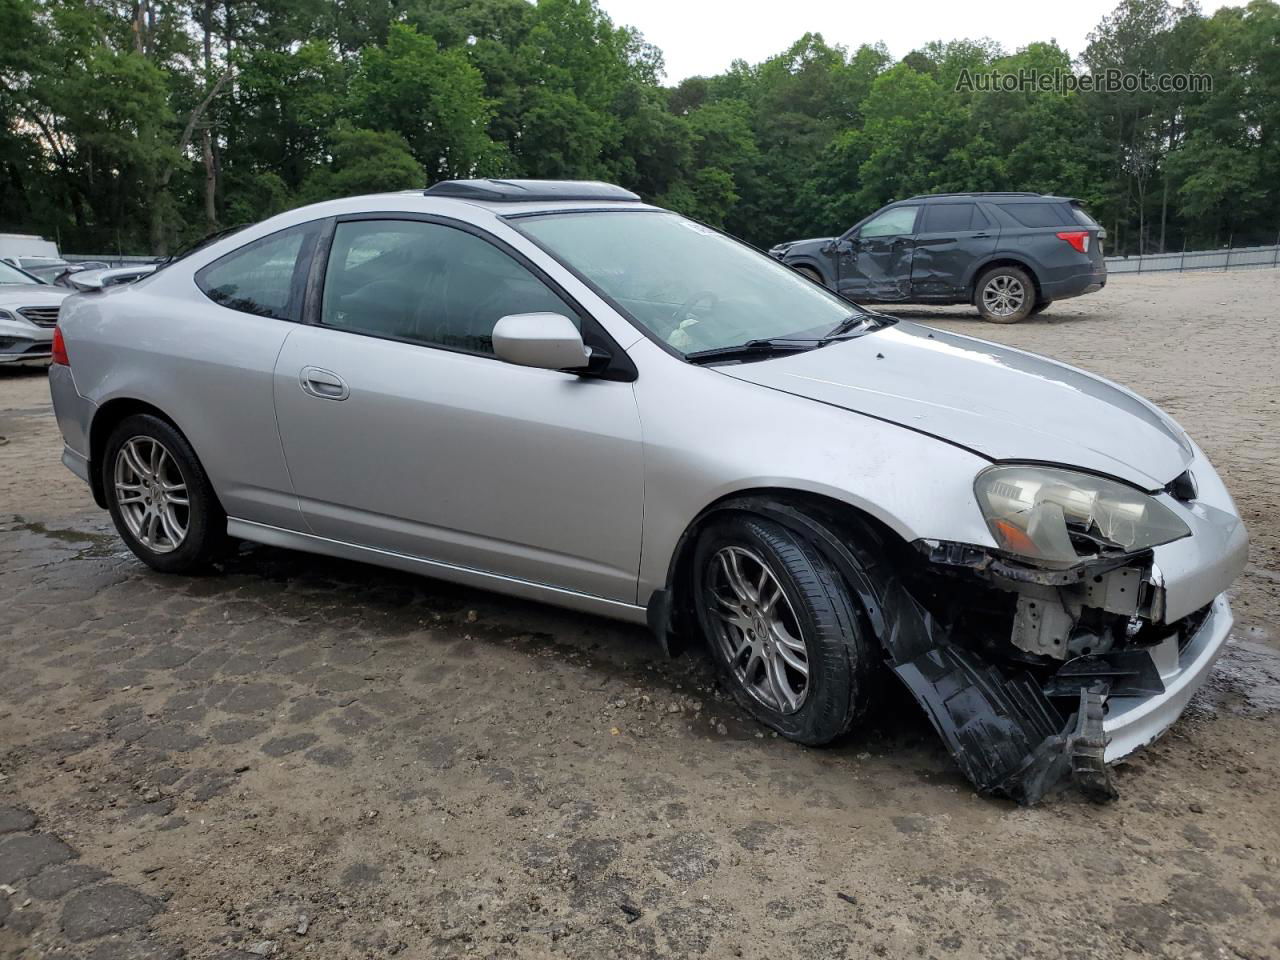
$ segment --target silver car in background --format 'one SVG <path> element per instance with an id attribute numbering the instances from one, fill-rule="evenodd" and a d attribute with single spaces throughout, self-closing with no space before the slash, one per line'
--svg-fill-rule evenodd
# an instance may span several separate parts
<path id="1" fill-rule="evenodd" d="M 1228 493 L 1199 448 L 1172 419 L 1128 390 L 1053 360 L 865 311 L 736 240 L 602 183 L 456 180 L 426 190 L 337 200 L 295 210 L 212 242 L 135 283 L 72 296 L 62 312 L 50 380 L 67 466 L 86 481 L 132 551 L 155 569 L 179 574 L 214 560 L 228 537 L 375 563 L 649 625 L 669 651 L 688 638 L 704 639 L 726 685 L 761 722 L 801 744 L 832 742 L 871 708 L 884 670 L 897 674 L 930 717 L 961 767 L 979 788 L 1031 803 L 1067 779 L 1100 797 L 1112 794 L 1107 764 L 1155 738 L 1176 719 L 1217 658 L 1233 621 L 1224 592 L 1245 564 L 1248 537 Z"/>
<path id="2" fill-rule="evenodd" d="M 53 286 L 5 262 L 0 261 L 0 364 L 43 362 L 50 358 L 54 330 L 62 302 L 71 291 Z"/>

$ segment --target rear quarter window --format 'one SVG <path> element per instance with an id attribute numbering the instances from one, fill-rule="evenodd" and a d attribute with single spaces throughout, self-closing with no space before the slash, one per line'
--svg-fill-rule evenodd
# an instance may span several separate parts
<path id="1" fill-rule="evenodd" d="M 1070 210 L 1072 216 L 1077 223 L 1083 226 L 1090 227 L 1098 227 L 1097 222 L 1082 208 L 1075 205 L 1071 205 Z"/>
<path id="2" fill-rule="evenodd" d="M 277 319 L 298 321 L 301 309 L 300 266 L 306 266 L 317 230 L 314 222 L 286 229 L 250 243 L 201 268 L 195 275 L 196 285 L 210 299 L 222 306 L 239 312 Z"/>
<path id="3" fill-rule="evenodd" d="M 1046 227 L 1068 225 L 1076 222 L 1068 212 L 1066 203 L 1033 202 L 1031 203 L 1007 203 L 999 205 L 1001 210 L 1026 227 Z"/>

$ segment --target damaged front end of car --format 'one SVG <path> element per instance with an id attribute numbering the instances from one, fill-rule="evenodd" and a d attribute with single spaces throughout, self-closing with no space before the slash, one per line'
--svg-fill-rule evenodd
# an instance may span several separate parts
<path id="1" fill-rule="evenodd" d="M 1104 725 L 1109 698 L 1162 696 L 1165 689 L 1157 659 L 1177 651 L 1200 618 L 1192 615 L 1184 624 L 1164 625 L 1161 620 L 1162 592 L 1150 550 L 1138 556 L 1100 559 L 1063 572 L 1038 569 L 969 545 L 918 541 L 926 572 L 914 579 L 913 589 L 942 614 L 918 633 L 915 645 L 889 644 L 892 668 L 924 708 L 967 776 L 980 789 L 1030 805 L 1067 779 L 1095 800 L 1115 797 L 1106 760 L 1108 738 Z"/>
<path id="2" fill-rule="evenodd" d="M 1189 473 L 1155 495 L 1093 475 L 1037 465 L 995 465 L 978 478 L 979 497 L 997 547 L 923 539 L 907 545 L 873 523 L 822 504 L 760 498 L 722 505 L 768 516 L 808 539 L 836 566 L 857 597 L 892 669 L 926 712 L 962 770 L 978 790 L 1028 805 L 1069 784 L 1100 802 L 1116 796 L 1108 764 L 1156 737 L 1172 723 L 1212 667 L 1232 622 L 1223 592 L 1244 564 L 1248 537 L 1215 475 L 1211 502 L 1199 502 Z M 1170 606 L 1156 548 L 1165 549 L 1180 581 L 1177 603 Z M 1197 580 L 1196 591 L 1184 588 L 1189 576 Z"/>
<path id="3" fill-rule="evenodd" d="M 1153 548 L 1192 536 L 1192 531 L 1166 500 L 1105 478 L 1038 465 L 998 465 L 978 476 L 977 493 L 998 548 L 925 540 L 914 543 L 918 560 L 902 589 L 919 612 L 906 614 L 912 639 L 885 638 L 892 669 L 920 702 L 966 775 L 981 790 L 1032 805 L 1060 783 L 1071 782 L 1094 800 L 1116 796 L 1107 762 L 1113 758 L 1108 716 L 1113 703 L 1153 703 L 1166 696 L 1165 678 L 1181 674 L 1180 661 L 1211 613 L 1207 605 L 1172 623 L 1165 620 L 1165 591 Z M 1194 480 L 1187 474 L 1162 492 L 1189 503 L 1195 496 Z"/>

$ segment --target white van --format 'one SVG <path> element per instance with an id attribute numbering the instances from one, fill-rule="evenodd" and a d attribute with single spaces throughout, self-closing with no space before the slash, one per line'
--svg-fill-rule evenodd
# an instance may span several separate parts
<path id="1" fill-rule="evenodd" d="M 56 243 L 42 238 L 40 236 L 8 233 L 0 233 L 0 259 L 14 266 L 24 267 L 23 260 L 32 260 L 31 266 L 38 265 L 38 261 L 61 261 L 62 257 Z"/>

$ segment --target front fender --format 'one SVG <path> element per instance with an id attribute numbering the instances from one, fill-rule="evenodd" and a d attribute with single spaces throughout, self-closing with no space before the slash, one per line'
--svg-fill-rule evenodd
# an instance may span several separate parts
<path id="1" fill-rule="evenodd" d="M 994 546 L 972 489 L 975 476 L 990 462 L 968 450 L 891 423 L 725 376 L 713 368 L 687 365 L 644 340 L 632 351 L 642 372 L 635 386 L 645 437 L 645 499 L 643 547 L 639 570 L 637 602 L 644 605 L 655 591 L 663 589 L 680 540 L 695 519 L 711 505 L 731 495 L 765 489 L 809 493 L 841 502 L 874 518 L 905 541 L 930 538 Z"/>
<path id="2" fill-rule="evenodd" d="M 821 278 L 824 285 L 831 286 L 835 281 L 829 264 L 825 264 L 813 256 L 806 255 L 793 258 L 784 259 L 783 263 L 790 268 L 804 267 L 816 271 Z"/>

